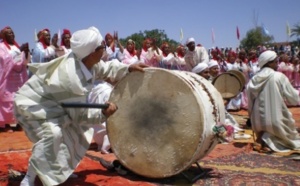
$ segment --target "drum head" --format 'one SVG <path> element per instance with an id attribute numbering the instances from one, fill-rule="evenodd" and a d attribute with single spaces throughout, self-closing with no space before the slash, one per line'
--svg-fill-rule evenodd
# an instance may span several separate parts
<path id="1" fill-rule="evenodd" d="M 231 73 L 236 75 L 239 79 L 242 85 L 242 87 L 244 87 L 246 83 L 246 79 L 244 73 L 238 70 L 230 70 L 228 71 L 227 72 L 227 73 Z"/>
<path id="2" fill-rule="evenodd" d="M 152 68 L 147 68 L 144 73 L 140 72 L 132 72 L 122 79 L 114 88 L 111 94 L 110 101 L 117 104 L 118 109 L 113 115 L 108 118 L 107 125 L 107 131 L 113 152 L 123 165 L 137 174 L 151 178 L 163 178 L 177 174 L 189 167 L 194 162 L 190 162 L 196 151 L 202 139 L 204 116 L 202 112 L 203 108 L 196 97 L 196 95 L 187 82 L 183 81 L 180 77 L 168 70 Z"/>
<path id="3" fill-rule="evenodd" d="M 241 82 L 237 75 L 230 73 L 225 72 L 217 76 L 212 82 L 212 83 L 215 87 L 220 93 L 223 99 L 228 99 L 232 98 L 238 95 L 241 91 L 243 87 Z"/>

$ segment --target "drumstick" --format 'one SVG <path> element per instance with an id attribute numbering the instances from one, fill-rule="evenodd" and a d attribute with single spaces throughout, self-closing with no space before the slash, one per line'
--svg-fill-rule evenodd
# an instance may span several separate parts
<path id="1" fill-rule="evenodd" d="M 74 103 L 61 103 L 61 106 L 65 108 L 69 107 L 74 108 L 92 108 L 107 109 L 109 106 L 109 104 L 104 104 L 88 103 L 76 103 L 72 102 Z"/>

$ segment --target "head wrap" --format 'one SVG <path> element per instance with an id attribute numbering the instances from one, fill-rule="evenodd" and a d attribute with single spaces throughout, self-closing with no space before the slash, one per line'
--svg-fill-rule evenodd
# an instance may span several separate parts
<path id="1" fill-rule="evenodd" d="M 184 51 L 183 52 L 182 47 L 184 49 L 184 46 L 180 44 L 176 49 L 177 55 L 179 57 L 184 57 Z"/>
<path id="2" fill-rule="evenodd" d="M 0 39 L 2 39 L 4 44 L 5 44 L 8 49 L 12 49 L 11 48 L 7 41 L 6 36 L 6 31 L 10 29 L 12 30 L 11 27 L 7 26 L 5 27 L 1 30 Z M 13 43 L 17 48 L 20 48 L 17 42 L 14 40 Z"/>
<path id="3" fill-rule="evenodd" d="M 113 42 L 114 40 L 113 36 L 109 33 L 108 32 L 105 36 L 105 41 L 107 46 L 108 44 L 106 41 L 110 38 Z M 110 46 L 107 47 L 111 47 L 111 49 L 114 53 L 115 52 L 115 48 L 114 41 L 112 45 L 110 44 L 112 43 L 109 44 Z"/>
<path id="4" fill-rule="evenodd" d="M 38 41 L 42 43 L 44 49 L 46 49 L 48 47 L 46 43 L 45 42 L 44 32 L 49 32 L 50 34 L 50 30 L 46 28 L 44 29 L 40 31 L 39 30 L 38 37 Z"/>
<path id="5" fill-rule="evenodd" d="M 143 45 L 143 50 L 146 52 L 148 50 L 147 45 L 148 42 L 151 42 L 151 39 L 150 38 L 146 38 L 145 40 L 144 38 Z"/>
<path id="6" fill-rule="evenodd" d="M 96 48 L 102 44 L 103 38 L 101 34 L 97 28 L 95 27 L 90 27 L 90 28 L 82 30 L 76 31 L 72 36 L 70 40 L 71 46 L 71 48 L 74 54 L 80 59 L 82 59 L 90 54 L 95 51 Z"/>
<path id="7" fill-rule="evenodd" d="M 208 63 L 208 68 L 215 67 L 213 66 L 218 66 L 219 65 L 217 61 L 215 60 L 210 60 Z"/>
<path id="8" fill-rule="evenodd" d="M 129 43 L 133 43 L 131 44 L 135 45 L 135 43 L 132 39 L 128 39 L 127 41 L 127 45 Z"/>
<path id="9" fill-rule="evenodd" d="M 192 72 L 197 73 L 197 74 L 202 72 L 203 71 L 208 68 L 208 67 L 207 63 L 203 62 L 201 63 L 200 63 L 193 68 L 192 71 Z"/>
<path id="10" fill-rule="evenodd" d="M 71 34 L 70 30 L 66 29 L 63 29 L 63 32 L 61 36 L 62 40 L 61 38 L 61 46 L 65 46 L 64 39 L 65 35 L 67 35 L 67 34 L 71 36 Z"/>
<path id="11" fill-rule="evenodd" d="M 163 42 L 160 48 L 161 48 L 162 52 L 164 57 L 168 56 L 167 55 L 164 50 L 165 47 L 169 45 L 168 42 Z"/>
<path id="12" fill-rule="evenodd" d="M 261 53 L 258 59 L 258 63 L 261 69 L 265 64 L 267 64 L 269 62 L 274 60 L 277 56 L 276 52 L 270 50 L 266 50 L 268 51 L 263 51 L 265 52 Z"/>
<path id="13" fill-rule="evenodd" d="M 131 39 L 128 39 L 126 45 L 127 48 L 127 45 L 131 43 L 133 47 L 132 50 L 132 51 L 127 50 L 131 56 L 135 56 L 136 54 L 135 46 L 135 42 Z"/>
<path id="14" fill-rule="evenodd" d="M 187 42 L 186 40 L 186 45 L 187 45 L 192 42 L 195 42 L 195 39 L 193 38 L 188 38 Z"/>
<path id="15" fill-rule="evenodd" d="M 105 40 L 107 40 L 109 38 L 113 39 L 113 36 L 109 33 L 108 32 L 105 36 Z"/>

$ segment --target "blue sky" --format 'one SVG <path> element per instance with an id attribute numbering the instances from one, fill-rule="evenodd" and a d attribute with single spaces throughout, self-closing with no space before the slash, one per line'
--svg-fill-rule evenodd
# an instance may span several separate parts
<path id="1" fill-rule="evenodd" d="M 192 0 L 106 0 L 53 0 L 49 1 L 41 0 L 2 0 L 0 3 L 0 28 L 7 26 L 11 26 L 15 33 L 17 42 L 21 44 L 27 41 L 33 49 L 34 41 L 34 30 L 40 30 L 44 28 L 50 29 L 52 35 L 60 30 L 67 28 L 73 32 L 77 30 L 94 26 L 98 28 L 103 36 L 109 32 L 118 31 L 120 38 L 124 38 L 132 34 L 141 31 L 156 29 L 164 30 L 168 37 L 180 42 L 180 29 L 183 29 L 184 42 L 189 37 L 195 37 L 196 43 L 200 43 L 208 49 L 215 46 L 222 47 L 237 47 L 239 42 L 236 35 L 236 27 L 239 26 L 240 36 L 241 40 L 249 29 L 253 28 L 256 22 L 260 27 L 263 23 L 273 37 L 278 42 L 287 41 L 286 24 L 288 22 L 291 28 L 296 24 L 300 23 L 300 0 L 227 0 Z M 212 28 L 215 36 L 215 43 L 212 42 Z M 297 38 L 293 37 L 288 40 L 294 40 Z"/>

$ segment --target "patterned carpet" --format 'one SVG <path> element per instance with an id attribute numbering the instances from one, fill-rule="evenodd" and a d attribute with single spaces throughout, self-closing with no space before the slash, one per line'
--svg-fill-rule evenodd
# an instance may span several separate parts
<path id="1" fill-rule="evenodd" d="M 289 159 L 285 157 L 281 157 L 263 154 L 253 153 L 241 153 L 208 160 L 201 161 L 201 165 L 204 167 L 209 167 L 214 169 L 218 171 L 221 176 L 216 178 L 212 177 L 205 179 L 198 180 L 195 184 L 204 185 L 210 184 L 223 185 L 288 185 L 300 185 L 300 161 Z"/>
<path id="2" fill-rule="evenodd" d="M 218 144 L 211 153 L 207 154 L 199 163 L 205 174 L 201 177 L 193 182 L 189 182 L 182 174 L 176 175 L 169 178 L 161 179 L 151 179 L 142 177 L 132 173 L 122 177 L 115 172 L 108 171 L 100 165 L 97 158 L 101 157 L 112 162 L 115 158 L 114 154 L 103 155 L 91 148 L 81 162 L 75 171 L 79 177 L 69 179 L 59 186 L 103 186 L 107 185 L 120 186 L 126 185 L 127 186 L 133 185 L 138 186 L 183 185 L 231 185 L 248 186 L 264 185 L 276 186 L 289 185 L 294 186 L 300 185 L 300 161 L 295 159 L 288 159 L 295 156 L 300 157 L 300 153 L 288 154 L 261 154 L 253 151 L 252 146 L 253 138 L 246 140 L 236 140 L 229 144 Z M 25 136 L 23 132 L 16 132 L 12 133 L 0 133 L 0 138 L 2 142 L 0 145 L 0 186 L 20 186 L 20 180 L 9 180 L 8 177 L 9 170 L 15 170 L 19 172 L 26 172 L 28 160 L 31 154 L 31 150 L 32 145 Z M 188 177 L 192 178 L 202 173 L 194 163 L 191 168 L 182 172 Z M 247 118 L 247 111 L 241 111 L 232 113 L 236 119 L 243 127 Z M 300 108 L 290 108 L 296 121 L 296 126 L 300 128 Z M 41 182 L 37 179 L 36 186 L 40 186 Z M 251 131 L 245 130 L 246 133 L 251 135 Z"/>
<path id="3" fill-rule="evenodd" d="M 117 173 L 108 171 L 100 165 L 95 157 L 88 155 L 84 158 L 78 167 L 75 172 L 80 177 L 69 179 L 60 186 L 71 186 L 75 185 L 82 186 L 109 185 L 193 185 L 275 185 L 300 185 L 300 161 L 293 160 L 283 157 L 255 153 L 255 152 L 248 153 L 244 152 L 232 155 L 228 155 L 220 157 L 204 159 L 198 162 L 206 174 L 192 183 L 181 174 L 165 179 L 150 179 L 141 177 L 132 173 L 125 176 L 119 176 Z M 9 168 L 22 172 L 26 172 L 27 162 L 30 155 L 30 151 L 24 151 L 22 152 L 17 152 L 5 153 L 0 154 L 1 163 L 0 164 L 0 186 L 8 185 L 11 186 L 16 186 L 21 183 L 18 181 L 8 180 L 7 176 Z M 191 168 L 182 172 L 190 178 L 200 174 L 200 170 L 194 164 Z M 36 185 L 41 185 L 40 181 L 36 179 Z"/>

